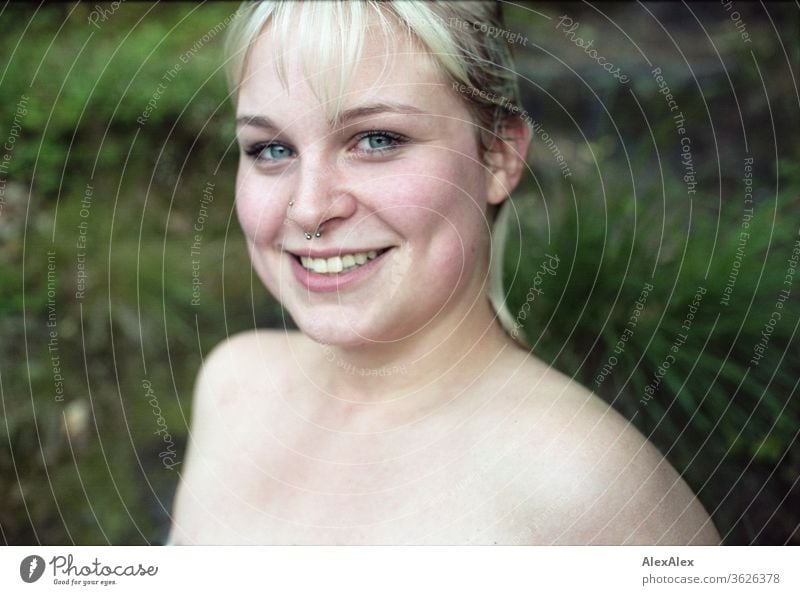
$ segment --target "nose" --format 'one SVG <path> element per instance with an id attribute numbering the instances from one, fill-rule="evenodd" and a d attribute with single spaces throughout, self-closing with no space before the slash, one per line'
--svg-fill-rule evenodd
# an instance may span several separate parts
<path id="1" fill-rule="evenodd" d="M 329 234 L 342 222 L 351 217 L 356 210 L 357 202 L 354 196 L 348 189 L 340 173 L 335 167 L 320 161 L 300 163 L 297 186 L 291 196 L 286 218 L 297 227 L 299 233 L 314 235 L 317 231 Z"/>

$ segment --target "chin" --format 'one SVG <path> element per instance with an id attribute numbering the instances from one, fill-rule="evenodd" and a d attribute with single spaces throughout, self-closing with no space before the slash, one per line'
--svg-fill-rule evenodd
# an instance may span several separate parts
<path id="1" fill-rule="evenodd" d="M 307 336 L 312 340 L 320 344 L 341 347 L 359 347 L 373 342 L 373 339 L 361 333 L 357 330 L 339 323 L 328 323 L 303 321 L 298 323 L 298 328 Z"/>
<path id="2" fill-rule="evenodd" d="M 390 342 L 400 339 L 396 332 L 392 332 L 392 327 L 384 317 L 382 321 L 377 321 L 369 315 L 368 311 L 361 310 L 350 315 L 339 308 L 315 308 L 315 312 L 292 313 L 293 318 L 298 327 L 304 334 L 317 343 L 340 347 L 358 347 L 371 344 Z"/>

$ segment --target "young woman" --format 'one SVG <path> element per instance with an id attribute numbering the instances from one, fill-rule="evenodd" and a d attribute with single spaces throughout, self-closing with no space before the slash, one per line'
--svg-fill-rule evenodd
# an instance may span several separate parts
<path id="1" fill-rule="evenodd" d="M 258 330 L 231 337 L 209 355 L 197 380 L 188 464 L 178 493 L 171 542 L 181 544 L 717 544 L 720 538 L 704 509 L 681 478 L 646 439 L 599 398 L 541 362 L 509 336 L 498 319 L 502 300 L 489 300 L 490 265 L 500 260 L 490 235 L 497 212 L 524 173 L 530 135 L 504 36 L 487 33 L 504 29 L 495 3 L 320 2 L 247 4 L 230 32 L 230 79 L 235 99 L 240 160 L 236 189 L 236 207 L 255 271 L 301 330 Z"/>

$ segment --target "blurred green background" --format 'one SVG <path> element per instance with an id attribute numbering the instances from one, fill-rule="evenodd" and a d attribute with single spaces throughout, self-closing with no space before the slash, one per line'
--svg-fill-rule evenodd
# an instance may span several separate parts
<path id="1" fill-rule="evenodd" d="M 796 6 L 706 3 L 637 5 L 523 4 L 506 8 L 508 26 L 525 37 L 513 43 L 527 115 L 538 124 L 529 161 L 531 171 L 516 194 L 505 271 L 511 315 L 518 314 L 546 254 L 560 257 L 558 271 L 546 277 L 521 327 L 536 353 L 604 397 L 636 424 L 684 475 L 714 519 L 727 544 L 800 544 L 798 340 L 800 273 L 789 273 L 800 227 L 799 14 Z M 163 542 L 185 450 L 193 382 L 204 355 L 225 336 L 250 328 L 292 325 L 250 271 L 241 233 L 232 210 L 236 159 L 232 113 L 220 67 L 223 30 L 237 5 L 230 3 L 8 4 L 1 7 L 0 152 L 0 533 L 5 544 L 139 544 Z M 697 189 L 688 195 L 679 134 L 655 77 L 659 67 L 686 121 Z M 586 40 L 631 79 L 623 85 L 574 42 Z M 682 326 L 699 287 L 705 290 L 688 332 Z M 745 158 L 752 157 L 752 203 L 745 203 Z M 580 25 L 570 34 L 557 26 L 563 14 Z M 572 173 L 566 179 L 553 154 L 555 145 Z M 671 352 L 676 357 L 664 374 L 658 371 Z"/>

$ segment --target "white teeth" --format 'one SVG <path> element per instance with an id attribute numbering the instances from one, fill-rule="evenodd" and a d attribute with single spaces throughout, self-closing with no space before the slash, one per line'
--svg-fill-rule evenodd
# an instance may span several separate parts
<path id="1" fill-rule="evenodd" d="M 343 263 L 341 258 L 339 256 L 328 259 L 327 264 L 327 272 L 332 273 L 340 273 L 343 269 Z"/>
<path id="2" fill-rule="evenodd" d="M 334 274 L 353 269 L 364 264 L 368 261 L 374 259 L 378 256 L 378 252 L 374 250 L 371 251 L 337 256 L 326 259 L 301 256 L 300 260 L 303 267 L 318 273 Z"/>

